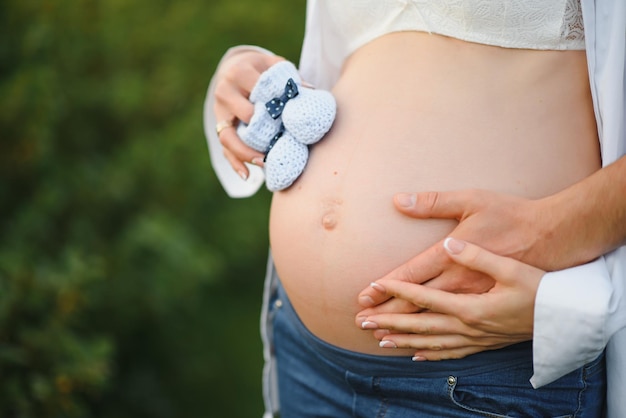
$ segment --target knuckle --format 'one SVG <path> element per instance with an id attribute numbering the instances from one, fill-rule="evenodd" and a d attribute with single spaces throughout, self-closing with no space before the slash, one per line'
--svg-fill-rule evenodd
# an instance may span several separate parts
<path id="1" fill-rule="evenodd" d="M 479 265 L 481 260 L 481 257 L 479 252 L 475 251 L 468 251 L 467 256 L 467 261 L 468 261 L 470 265 Z"/>
<path id="2" fill-rule="evenodd" d="M 224 74 L 225 79 L 230 83 L 235 83 L 242 77 L 244 72 L 245 66 L 241 64 L 236 64 L 238 65 L 233 65 L 226 70 Z"/>
<path id="3" fill-rule="evenodd" d="M 220 135 L 218 135 L 219 142 L 220 142 L 222 146 L 226 149 L 229 146 L 230 142 L 228 139 L 229 136 L 228 136 L 225 132 Z"/>
<path id="4" fill-rule="evenodd" d="M 453 264 L 448 255 L 448 253 L 445 249 L 443 245 L 437 245 L 432 248 L 432 249 L 434 256 L 438 263 L 439 263 L 443 266 L 441 267 L 449 266 Z"/>
<path id="5" fill-rule="evenodd" d="M 225 131 L 219 136 L 219 140 L 222 145 L 224 149 L 226 149 L 230 152 L 235 154 L 239 154 L 242 152 L 241 145 L 239 138 L 233 130 L 230 129 Z"/>
<path id="6" fill-rule="evenodd" d="M 415 276 L 416 272 L 414 268 L 411 264 L 405 264 L 397 271 L 398 277 L 398 279 L 411 283 L 414 276 Z"/>
<path id="7" fill-rule="evenodd" d="M 482 251 L 479 247 L 473 246 L 467 246 L 463 252 L 462 257 L 464 261 L 467 265 L 472 266 L 480 267 L 483 262 L 483 255 Z"/>
<path id="8" fill-rule="evenodd" d="M 224 80 L 222 80 L 216 84 L 214 93 L 216 100 L 216 102 L 223 102 L 227 100 L 230 90 L 227 83 L 224 82 Z"/>
<path id="9" fill-rule="evenodd" d="M 460 314 L 460 318 L 464 323 L 473 328 L 474 328 L 482 324 L 482 320 L 484 316 L 484 313 L 481 307 L 473 307 L 466 310 Z"/>
<path id="10" fill-rule="evenodd" d="M 428 335 L 433 333 L 431 327 L 425 324 L 416 324 L 411 331 L 416 334 Z"/>
<path id="11" fill-rule="evenodd" d="M 424 309 L 424 310 L 431 311 L 433 310 L 433 305 L 431 301 L 431 300 L 423 298 L 418 300 L 417 299 L 413 301 L 416 305 Z"/>
<path id="12" fill-rule="evenodd" d="M 434 351 L 441 351 L 445 349 L 445 348 L 444 344 L 440 343 L 433 343 L 429 345 L 429 350 Z"/>
<path id="13" fill-rule="evenodd" d="M 252 118 L 254 114 L 254 107 L 252 106 L 247 106 L 241 110 L 241 120 L 249 122 Z"/>
<path id="14" fill-rule="evenodd" d="M 439 192 L 427 192 L 419 194 L 419 198 L 421 202 L 419 206 L 429 211 L 436 209 L 438 205 L 440 197 Z"/>
<path id="15" fill-rule="evenodd" d="M 474 328 L 471 327 L 464 332 L 468 337 L 469 337 L 473 339 L 477 339 L 480 341 L 485 335 L 481 330 Z"/>
<path id="16" fill-rule="evenodd" d="M 516 263 L 507 263 L 501 266 L 501 273 L 502 277 L 507 278 L 514 279 L 521 276 L 521 272 L 520 269 Z"/>
<path id="17" fill-rule="evenodd" d="M 472 189 L 467 190 L 467 200 L 470 201 L 475 202 L 481 205 L 481 206 L 485 204 L 486 202 L 487 197 L 486 195 L 486 191 L 479 189 L 474 188 Z"/>

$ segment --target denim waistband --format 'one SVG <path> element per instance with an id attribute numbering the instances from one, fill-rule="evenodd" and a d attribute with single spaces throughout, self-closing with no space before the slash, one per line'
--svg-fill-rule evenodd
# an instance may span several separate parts
<path id="1" fill-rule="evenodd" d="M 468 356 L 464 358 L 438 361 L 427 361 L 413 362 L 410 357 L 402 356 L 385 356 L 366 354 L 347 350 L 333 345 L 322 340 L 310 332 L 302 322 L 292 306 L 278 279 L 277 296 L 282 302 L 281 308 L 292 326 L 301 336 L 306 346 L 319 355 L 345 369 L 358 374 L 366 375 L 389 376 L 432 377 L 453 374 L 457 376 L 468 376 L 514 366 L 520 364 L 532 364 L 532 341 L 515 344 L 501 349 L 486 351 Z"/>

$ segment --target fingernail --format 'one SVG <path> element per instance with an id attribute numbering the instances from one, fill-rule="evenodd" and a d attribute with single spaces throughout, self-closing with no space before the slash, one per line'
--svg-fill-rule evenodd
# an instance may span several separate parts
<path id="1" fill-rule="evenodd" d="M 237 171 L 238 175 L 242 178 L 242 180 L 246 181 L 248 177 L 246 173 L 245 172 L 240 170 L 241 171 Z"/>
<path id="2" fill-rule="evenodd" d="M 410 207 L 414 206 L 416 202 L 416 198 L 414 194 L 404 193 L 399 193 L 401 194 L 397 194 L 395 198 L 398 205 L 402 207 Z"/>
<path id="3" fill-rule="evenodd" d="M 362 329 L 378 329 L 378 324 L 374 323 L 376 322 L 368 321 L 364 321 L 361 325 Z"/>
<path id="4" fill-rule="evenodd" d="M 375 282 L 371 282 L 370 285 L 370 287 L 382 293 L 386 293 L 386 288 L 381 285 Z"/>
<path id="5" fill-rule="evenodd" d="M 256 157 L 251 160 L 251 164 L 261 167 L 263 166 L 263 159 L 259 157 Z"/>
<path id="6" fill-rule="evenodd" d="M 370 307 L 375 305 L 374 301 L 370 296 L 364 295 L 365 296 L 360 296 L 358 299 L 360 305 L 366 307 Z"/>
<path id="7" fill-rule="evenodd" d="M 424 361 L 428 360 L 424 357 L 420 356 L 413 356 L 412 359 L 412 361 L 417 362 Z"/>
<path id="8" fill-rule="evenodd" d="M 444 240 L 443 246 L 449 253 L 454 254 L 459 254 L 462 252 L 466 245 L 467 244 L 463 241 L 458 240 L 451 237 L 449 237 Z"/>
<path id="9" fill-rule="evenodd" d="M 379 342 L 379 347 L 384 348 L 397 348 L 397 345 L 392 341 L 384 340 Z"/>

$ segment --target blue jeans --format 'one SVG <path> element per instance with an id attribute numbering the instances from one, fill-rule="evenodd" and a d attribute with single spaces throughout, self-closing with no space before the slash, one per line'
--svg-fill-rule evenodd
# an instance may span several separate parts
<path id="1" fill-rule="evenodd" d="M 436 362 L 412 362 L 408 357 L 377 356 L 352 352 L 329 344 L 314 336 L 301 322 L 280 285 L 270 299 L 269 313 L 273 328 L 273 345 L 276 359 L 281 418 L 333 417 L 386 417 L 390 418 L 409 417 L 601 417 L 606 388 L 604 356 L 542 388 L 533 389 L 529 382 L 532 372 L 532 342 L 520 343 L 503 349 L 483 352 L 461 359 Z"/>

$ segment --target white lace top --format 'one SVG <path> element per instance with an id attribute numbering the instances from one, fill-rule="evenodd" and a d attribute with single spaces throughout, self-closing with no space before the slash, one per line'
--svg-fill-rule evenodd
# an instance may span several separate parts
<path id="1" fill-rule="evenodd" d="M 348 54 L 370 41 L 387 33 L 402 31 L 425 31 L 472 42 L 510 48 L 516 48 L 550 50 L 581 50 L 585 48 L 584 39 L 582 13 L 579 0 L 321 0 L 320 5 L 326 8 L 336 32 L 345 41 Z"/>

